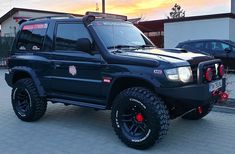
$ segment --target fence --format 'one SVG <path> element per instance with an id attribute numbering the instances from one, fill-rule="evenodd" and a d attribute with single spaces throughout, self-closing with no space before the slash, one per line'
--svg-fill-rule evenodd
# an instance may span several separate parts
<path id="1" fill-rule="evenodd" d="M 14 38 L 12 37 L 0 37 L 0 67 L 5 67 L 7 63 L 6 60 L 7 57 L 9 56 L 11 48 Z"/>
<path id="2" fill-rule="evenodd" d="M 7 62 L 6 58 L 1 58 L 0 61 L 0 67 L 6 67 L 7 66 Z"/>

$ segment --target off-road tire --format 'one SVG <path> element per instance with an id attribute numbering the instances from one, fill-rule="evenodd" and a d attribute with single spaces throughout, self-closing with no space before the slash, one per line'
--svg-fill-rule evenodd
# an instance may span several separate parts
<path id="1" fill-rule="evenodd" d="M 213 103 L 209 103 L 209 104 L 202 106 L 202 113 L 199 113 L 197 109 L 193 110 L 192 111 L 188 113 L 181 117 L 184 119 L 189 120 L 199 120 L 208 115 L 211 111 L 213 107 Z"/>
<path id="2" fill-rule="evenodd" d="M 39 96 L 38 92 L 32 80 L 33 79 L 27 78 L 23 79 L 21 79 L 15 83 L 12 90 L 12 94 L 11 96 L 13 109 L 18 118 L 22 120 L 23 121 L 30 122 L 39 120 L 45 113 L 45 112 L 47 108 L 47 102 L 45 98 Z M 27 109 L 27 112 L 23 113 L 23 114 L 18 111 L 17 108 L 17 95 L 19 95 L 18 92 L 19 90 L 23 91 L 24 90 L 27 92 L 28 96 L 29 104 L 30 104 Z"/>
<path id="3" fill-rule="evenodd" d="M 149 148 L 154 145 L 156 141 L 160 141 L 163 137 L 165 134 L 166 136 L 169 126 L 169 114 L 166 106 L 160 97 L 156 96 L 154 93 L 147 89 L 140 87 L 135 87 L 124 90 L 120 93 L 115 99 L 113 103 L 111 116 L 112 124 L 113 128 L 120 140 L 128 146 L 137 149 L 145 149 Z M 124 131 L 124 122 L 121 121 L 122 114 L 128 107 L 133 105 L 138 108 L 143 112 L 143 117 L 146 119 L 142 122 L 146 122 L 146 125 L 148 129 L 148 134 L 144 137 L 140 139 L 131 138 L 126 131 Z"/>

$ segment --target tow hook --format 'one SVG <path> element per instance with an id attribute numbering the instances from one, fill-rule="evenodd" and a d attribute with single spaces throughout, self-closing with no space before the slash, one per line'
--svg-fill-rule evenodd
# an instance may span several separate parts
<path id="1" fill-rule="evenodd" d="M 229 94 L 226 92 L 218 91 L 216 91 L 211 94 L 219 99 L 218 100 L 219 103 L 223 103 L 227 101 L 229 97 Z"/>
<path id="2" fill-rule="evenodd" d="M 219 101 L 222 103 L 226 102 L 228 100 L 229 96 L 230 95 L 226 92 L 219 92 Z"/>
<path id="3" fill-rule="evenodd" d="M 201 106 L 199 106 L 198 109 L 198 113 L 201 114 L 202 114 L 203 111 Z"/>

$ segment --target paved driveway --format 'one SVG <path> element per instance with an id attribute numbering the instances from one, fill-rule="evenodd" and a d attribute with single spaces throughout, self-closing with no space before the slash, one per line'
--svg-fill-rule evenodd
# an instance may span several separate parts
<path id="1" fill-rule="evenodd" d="M 227 77 L 227 91 L 229 92 L 230 96 L 230 98 L 235 99 L 235 72 L 232 73 L 234 74 L 228 74 Z"/>
<path id="2" fill-rule="evenodd" d="M 42 153 L 55 154 L 66 153 L 111 154 L 119 153 L 122 154 L 136 154 L 141 153 L 152 154 L 165 153 L 169 154 L 186 153 L 219 153 L 217 154 L 235 153 L 235 115 L 213 112 L 203 120 L 193 122 L 179 119 L 172 121 L 169 133 L 161 143 L 146 151 L 139 151 L 128 148 L 123 144 L 119 140 L 114 133 L 110 121 L 110 111 L 98 111 L 71 106 L 66 107 L 60 104 L 49 104 L 47 113 L 40 121 L 31 123 L 23 122 L 17 119 L 12 110 L 10 103 L 10 88 L 8 88 L 3 79 L 3 71 L 0 71 L 0 154 L 33 154 Z"/>

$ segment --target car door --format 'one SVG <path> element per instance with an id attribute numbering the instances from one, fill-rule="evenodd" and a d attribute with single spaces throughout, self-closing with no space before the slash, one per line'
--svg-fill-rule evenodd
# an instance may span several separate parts
<path id="1" fill-rule="evenodd" d="M 228 64 L 230 68 L 230 69 L 235 70 L 235 45 L 231 45 L 231 52 L 228 53 L 228 56 L 230 60 L 229 59 L 229 64 Z"/>
<path id="2" fill-rule="evenodd" d="M 196 42 L 191 42 L 189 45 L 191 49 L 191 51 L 199 53 L 207 54 L 210 55 L 211 54 L 210 50 L 208 50 L 207 51 L 205 42 L 201 41 L 194 41 Z"/>
<path id="3" fill-rule="evenodd" d="M 69 22 L 64 23 L 57 23 L 56 26 L 54 42 L 54 50 L 52 53 L 50 58 L 52 63 L 54 64 L 54 68 L 51 72 L 51 74 L 49 77 L 51 81 L 50 88 L 53 96 L 71 99 L 72 98 L 86 98 L 91 97 L 95 98 L 102 97 L 102 79 L 101 75 L 102 67 L 102 63 L 101 56 L 98 51 L 94 48 L 91 49 L 91 51 L 83 51 L 83 46 L 79 44 L 78 40 L 87 39 L 93 44 L 94 43 L 88 31 L 82 22 Z"/>
<path id="4" fill-rule="evenodd" d="M 232 52 L 232 48 L 229 44 L 219 41 L 212 41 L 210 42 L 211 44 L 211 50 L 215 58 L 221 59 L 225 66 L 229 68 L 230 68 L 234 67 L 231 65 L 233 62 L 234 61 L 233 58 L 232 59 L 234 53 Z"/>

